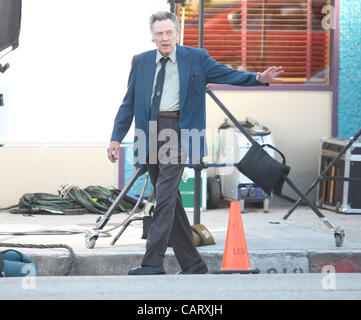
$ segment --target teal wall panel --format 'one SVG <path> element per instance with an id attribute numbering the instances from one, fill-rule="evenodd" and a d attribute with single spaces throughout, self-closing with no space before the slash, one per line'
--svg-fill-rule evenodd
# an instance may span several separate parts
<path id="1" fill-rule="evenodd" d="M 361 0 L 340 0 L 340 27 L 339 74 L 339 88 L 338 111 L 338 136 L 344 138 L 353 136 L 361 127 Z"/>

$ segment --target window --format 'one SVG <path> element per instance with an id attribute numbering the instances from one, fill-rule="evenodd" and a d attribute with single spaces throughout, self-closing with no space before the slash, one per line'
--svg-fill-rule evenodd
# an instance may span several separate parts
<path id="1" fill-rule="evenodd" d="M 331 14 L 330 12 L 331 0 L 205 0 L 204 21 L 204 47 L 214 59 L 235 69 L 253 72 L 263 71 L 270 66 L 283 66 L 285 71 L 282 77 L 283 83 L 290 84 L 329 84 L 331 42 L 330 29 L 328 25 Z M 184 45 L 198 47 L 198 0 L 187 1 L 185 16 Z M 179 18 L 181 18 L 181 10 L 179 10 Z"/>

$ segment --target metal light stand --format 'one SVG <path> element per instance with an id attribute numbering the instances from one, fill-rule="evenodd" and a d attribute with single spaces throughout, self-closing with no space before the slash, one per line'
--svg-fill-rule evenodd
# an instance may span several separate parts
<path id="1" fill-rule="evenodd" d="M 357 133 L 349 142 L 340 152 L 329 164 L 320 174 L 318 178 L 313 182 L 309 188 L 305 193 L 306 197 L 311 191 L 320 181 L 325 179 L 332 180 L 337 180 L 337 178 L 335 177 L 326 177 L 327 174 L 331 169 L 346 152 L 359 137 L 360 137 L 361 133 L 361 128 Z M 285 220 L 288 218 L 301 202 L 302 200 L 300 197 L 294 204 L 288 212 L 283 218 Z M 349 178 L 346 178 L 341 180 L 349 181 L 354 179 Z M 358 180 L 359 179 L 355 179 L 354 180 Z"/>
<path id="2" fill-rule="evenodd" d="M 181 26 L 180 41 L 180 45 L 183 45 L 184 33 L 184 29 L 185 11 L 186 0 L 168 0 L 168 2 L 170 5 L 170 11 L 175 14 L 176 14 L 177 10 L 176 8 L 176 4 L 180 4 L 182 6 L 181 21 Z"/>
<path id="3" fill-rule="evenodd" d="M 334 229 L 334 236 L 337 248 L 338 247 L 342 246 L 345 236 L 344 230 L 340 226 L 336 226 L 327 219 L 309 199 L 302 193 L 288 177 L 285 173 L 282 178 L 290 187 L 301 199 L 303 201 L 307 204 L 328 228 Z M 207 92 L 222 110 L 230 119 L 239 130 L 247 137 L 250 142 L 254 141 L 252 138 L 235 118 L 226 108 L 222 103 L 208 87 Z"/>
<path id="4" fill-rule="evenodd" d="M 201 188 L 201 172 L 204 167 L 203 160 L 202 163 L 196 167 L 194 169 L 194 175 L 195 173 L 194 180 L 194 217 L 193 224 L 200 224 L 200 208 Z"/>
<path id="5" fill-rule="evenodd" d="M 108 222 L 113 213 L 117 211 L 118 206 L 122 200 L 138 178 L 146 172 L 147 172 L 147 168 L 145 164 L 143 166 L 137 169 L 136 171 L 127 183 L 122 189 L 120 193 L 104 215 L 97 218 L 96 222 L 96 226 L 90 231 L 86 234 L 85 241 L 85 246 L 89 249 L 95 248 L 94 247 L 97 239 L 102 232 L 102 230 Z M 114 245 L 114 244 L 130 223 L 136 220 L 143 220 L 143 218 L 133 218 L 130 216 L 125 223 L 122 229 L 115 238 L 111 244 Z M 151 207 L 154 196 L 153 192 L 148 201 L 146 207 L 144 211 L 147 213 L 151 212 L 152 208 Z"/>
<path id="6" fill-rule="evenodd" d="M 195 173 L 194 182 L 194 224 L 200 224 L 200 204 L 201 176 L 201 170 L 205 167 L 203 162 L 202 159 L 200 165 L 194 168 L 194 175 Z M 199 0 L 199 23 L 198 42 L 198 46 L 199 48 L 203 48 L 204 31 L 204 0 Z"/>

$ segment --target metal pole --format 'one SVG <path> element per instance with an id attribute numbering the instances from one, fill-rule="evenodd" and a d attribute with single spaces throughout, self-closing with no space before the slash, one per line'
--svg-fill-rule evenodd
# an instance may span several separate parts
<path id="1" fill-rule="evenodd" d="M 199 25 L 198 40 L 198 44 L 199 48 L 203 48 L 204 32 L 204 0 L 199 0 Z"/>
<path id="2" fill-rule="evenodd" d="M 171 13 L 176 14 L 176 11 L 175 0 L 168 0 L 168 2 L 170 5 L 170 12 L 173 12 Z"/>
<path id="3" fill-rule="evenodd" d="M 194 179 L 194 224 L 200 224 L 200 209 L 201 203 L 200 205 L 201 191 L 200 193 L 201 187 L 201 171 L 202 169 L 201 165 L 200 165 L 195 168 L 194 169 L 195 176 Z"/>
<path id="4" fill-rule="evenodd" d="M 180 45 L 183 46 L 184 38 L 184 29 L 185 13 L 185 6 L 183 3 L 182 7 L 182 11 L 181 26 L 181 30 Z"/>
<path id="5" fill-rule="evenodd" d="M 195 173 L 194 180 L 194 224 L 200 224 L 200 210 L 201 184 L 201 180 L 202 160 L 200 165 L 194 168 L 194 175 Z M 203 48 L 204 16 L 204 0 L 200 0 L 199 3 L 199 23 L 198 44 L 199 48 Z"/>

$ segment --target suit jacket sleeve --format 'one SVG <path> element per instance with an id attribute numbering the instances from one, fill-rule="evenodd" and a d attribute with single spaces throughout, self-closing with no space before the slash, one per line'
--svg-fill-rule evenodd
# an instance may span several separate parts
<path id="1" fill-rule="evenodd" d="M 127 91 L 122 103 L 120 106 L 114 121 L 114 125 L 111 137 L 111 141 L 117 141 L 121 142 L 126 135 L 132 123 L 133 118 L 134 114 L 134 96 L 136 77 L 136 65 L 135 61 L 136 56 L 134 56 L 132 60 L 132 64 L 130 73 L 128 81 Z"/>
<path id="2" fill-rule="evenodd" d="M 207 77 L 207 83 L 228 84 L 232 85 L 249 86 L 265 86 L 265 84 L 260 82 L 256 80 L 256 73 L 250 73 L 232 69 L 224 65 L 219 63 L 215 60 L 208 54 L 207 50 L 202 50 L 203 52 L 202 61 L 204 70 Z"/>

